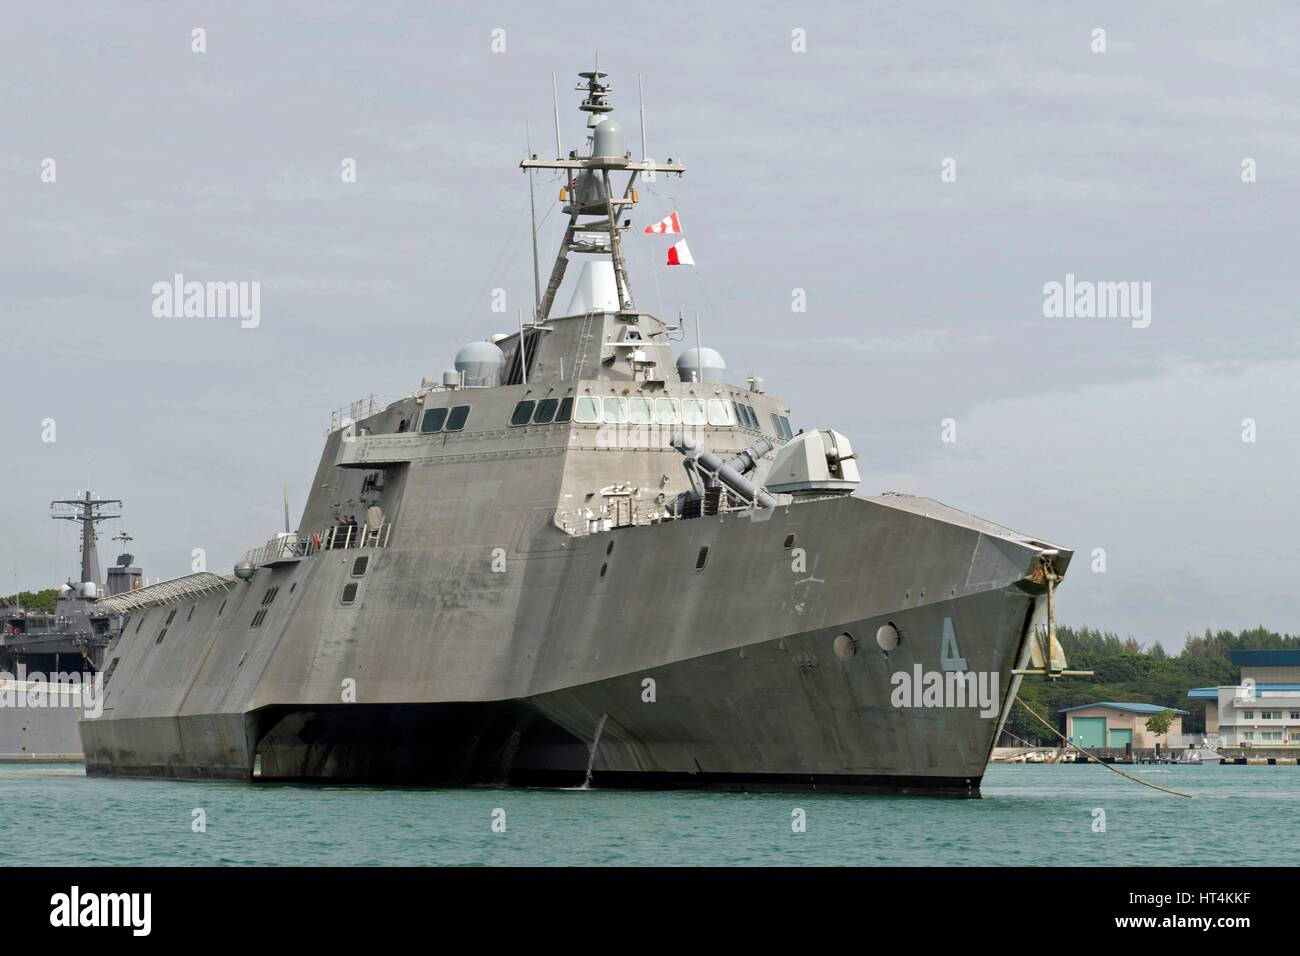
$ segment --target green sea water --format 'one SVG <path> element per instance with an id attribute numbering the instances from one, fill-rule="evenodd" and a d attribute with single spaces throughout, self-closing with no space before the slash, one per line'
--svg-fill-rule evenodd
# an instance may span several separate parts
<path id="1" fill-rule="evenodd" d="M 1161 794 L 1095 765 L 993 765 L 984 779 L 983 799 L 586 790 L 402 789 L 347 786 L 223 783 L 87 778 L 79 765 L 0 764 L 0 865 L 925 865 L 1291 865 L 1300 836 L 1300 767 L 1126 767 L 1127 772 L 1195 796 L 1192 800 Z M 794 832 L 799 809 L 807 822 L 805 832 Z"/>

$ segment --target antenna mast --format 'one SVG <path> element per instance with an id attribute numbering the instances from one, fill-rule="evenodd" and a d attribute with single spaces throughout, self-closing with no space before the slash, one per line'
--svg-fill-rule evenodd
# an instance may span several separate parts
<path id="1" fill-rule="evenodd" d="M 633 162 L 625 145 L 622 127 L 607 116 L 614 108 L 607 100 L 612 88 L 604 80 L 608 74 L 595 70 L 578 74 L 582 80 L 575 90 L 587 93 L 579 108 L 588 115 L 587 125 L 590 131 L 590 154 L 584 157 L 571 152 L 567 158 L 545 161 L 530 157 L 520 164 L 524 170 L 553 169 L 567 171 L 568 181 L 562 194 L 569 219 L 563 240 L 537 310 L 536 322 L 547 321 L 566 271 L 570 253 L 604 253 L 609 255 L 614 268 L 620 310 L 629 310 L 632 304 L 619 224 L 621 214 L 636 202 L 633 186 L 639 173 L 651 171 L 680 174 L 685 171 L 684 165 L 670 161 L 666 163 Z M 610 174 L 625 171 L 630 174 L 621 197 L 614 194 Z M 558 98 L 556 94 L 557 153 L 560 149 Z"/>
<path id="2" fill-rule="evenodd" d="M 534 311 L 534 321 L 538 321 L 540 312 L 540 287 L 537 226 L 534 191 L 534 170 L 528 169 L 532 248 L 533 272 L 535 296 Z M 531 134 L 529 125 L 526 119 L 526 145 L 530 158 L 536 158 L 531 149 Z"/>
<path id="3" fill-rule="evenodd" d="M 647 158 L 646 133 L 645 112 L 643 78 L 639 73 L 638 79 L 640 110 L 641 144 L 642 148 L 642 163 L 646 162 Z"/>
<path id="4" fill-rule="evenodd" d="M 112 514 L 102 513 L 100 509 L 122 504 L 121 500 L 92 498 L 91 492 L 87 490 L 82 498 L 51 501 L 51 508 L 60 508 L 51 517 L 55 519 L 80 522 L 82 540 L 81 583 L 87 582 L 100 583 L 100 572 L 96 545 L 97 537 L 95 526 L 98 522 L 120 518 L 120 513 Z"/>

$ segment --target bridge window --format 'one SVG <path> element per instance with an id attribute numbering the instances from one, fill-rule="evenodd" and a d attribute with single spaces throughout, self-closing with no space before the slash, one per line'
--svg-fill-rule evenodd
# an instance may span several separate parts
<path id="1" fill-rule="evenodd" d="M 536 402 L 532 400 L 523 400 L 518 402 L 511 417 L 510 424 L 514 426 L 528 425 L 532 417 Z"/>
<path id="2" fill-rule="evenodd" d="M 423 433 L 436 433 L 442 431 L 445 422 L 448 414 L 448 409 L 444 407 L 442 408 L 433 408 L 425 411 L 421 422 L 420 431 Z"/>
<path id="3" fill-rule="evenodd" d="M 708 404 L 708 421 L 710 425 L 719 426 L 730 425 L 734 423 L 729 405 L 726 401 L 719 399 L 709 399 Z"/>
<path id="4" fill-rule="evenodd" d="M 791 439 L 793 435 L 788 418 L 773 413 L 771 416 L 777 436 L 786 439 Z"/>
<path id="5" fill-rule="evenodd" d="M 578 423 L 597 423 L 600 419 L 600 408 L 598 399 L 588 396 L 582 396 L 577 399 L 575 419 Z"/>
<path id="6" fill-rule="evenodd" d="M 556 398 L 548 398 L 542 400 L 537 403 L 537 407 L 533 415 L 532 420 L 533 424 L 549 424 L 554 420 L 559 402 Z"/>
<path id="7" fill-rule="evenodd" d="M 446 426 L 446 431 L 459 431 L 463 429 L 467 421 L 470 411 L 470 405 L 454 406 L 450 411 Z"/>
<path id="8" fill-rule="evenodd" d="M 665 398 L 658 398 L 656 401 L 656 416 L 659 424 L 676 424 L 680 422 L 680 416 L 678 410 L 676 400 Z"/>
<path id="9" fill-rule="evenodd" d="M 346 607 L 355 603 L 358 590 L 358 584 L 354 583 L 348 583 L 343 587 L 339 602 Z"/>
<path id="10" fill-rule="evenodd" d="M 560 402 L 555 418 L 555 423 L 566 423 L 570 421 L 572 416 L 573 401 L 573 397 L 564 397 Z"/>
<path id="11" fill-rule="evenodd" d="M 603 399 L 603 420 L 607 423 L 614 424 L 625 423 L 628 419 L 628 406 L 625 398 L 611 396 Z"/>
<path id="12" fill-rule="evenodd" d="M 704 402 L 699 399 L 683 399 L 681 403 L 682 422 L 688 425 L 705 425 L 705 411 Z"/>
<path id="13" fill-rule="evenodd" d="M 629 422 L 635 424 L 651 424 L 654 419 L 654 410 L 653 399 L 634 397 L 629 400 Z"/>

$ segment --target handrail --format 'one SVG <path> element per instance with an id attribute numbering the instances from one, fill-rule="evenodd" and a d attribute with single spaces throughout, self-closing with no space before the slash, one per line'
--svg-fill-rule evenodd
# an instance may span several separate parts
<path id="1" fill-rule="evenodd" d="M 391 536 L 392 522 L 386 522 L 376 526 L 364 525 L 335 525 L 303 535 L 291 536 L 279 535 L 262 547 L 248 552 L 243 559 L 256 568 L 272 562 L 297 560 L 324 551 L 387 547 Z"/>

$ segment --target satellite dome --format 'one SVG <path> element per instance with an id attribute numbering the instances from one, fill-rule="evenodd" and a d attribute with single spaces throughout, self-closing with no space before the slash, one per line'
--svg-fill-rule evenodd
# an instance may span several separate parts
<path id="1" fill-rule="evenodd" d="M 241 580 L 248 581 L 253 577 L 256 570 L 255 566 L 247 561 L 242 561 L 234 566 L 234 575 Z"/>
<path id="2" fill-rule="evenodd" d="M 724 384 L 727 367 L 722 355 L 714 349 L 703 347 L 687 349 L 677 360 L 677 369 L 683 381 L 695 381 L 707 383 Z"/>
<path id="3" fill-rule="evenodd" d="M 456 355 L 454 364 L 457 371 L 464 373 L 464 384 L 468 386 L 495 386 L 500 384 L 501 374 L 505 365 L 505 356 L 501 349 L 491 342 L 480 341 L 470 343 L 461 348 Z"/>
<path id="4" fill-rule="evenodd" d="M 73 589 L 71 585 L 65 583 L 60 587 L 58 592 L 60 596 L 65 596 L 72 592 Z"/>
<path id="5" fill-rule="evenodd" d="M 626 160 L 627 152 L 623 128 L 613 117 L 608 117 L 595 126 L 593 134 L 592 159 L 598 161 L 609 161 Z"/>

